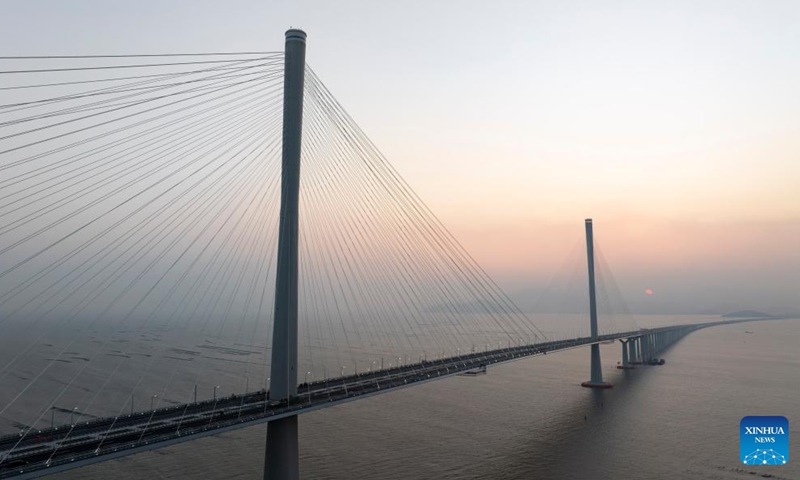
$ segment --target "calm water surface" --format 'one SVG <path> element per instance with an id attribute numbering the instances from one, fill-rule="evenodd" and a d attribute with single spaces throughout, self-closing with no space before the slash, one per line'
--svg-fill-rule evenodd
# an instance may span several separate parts
<path id="1" fill-rule="evenodd" d="M 710 328 L 690 334 L 663 354 L 667 365 L 624 372 L 613 368 L 620 358 L 619 345 L 603 345 L 604 375 L 616 385 L 613 390 L 597 392 L 578 387 L 589 374 L 589 349 L 579 349 L 525 360 L 490 369 L 488 376 L 452 378 L 300 416 L 302 477 L 310 479 L 679 479 L 745 479 L 767 474 L 779 479 L 800 479 L 800 320 L 784 320 Z M 262 478 L 265 426 L 258 426 L 82 468 L 51 477 L 61 479 L 148 478 L 227 479 Z M 738 424 L 745 415 L 784 415 L 790 422 L 790 462 L 784 466 L 749 467 L 738 463 Z"/>

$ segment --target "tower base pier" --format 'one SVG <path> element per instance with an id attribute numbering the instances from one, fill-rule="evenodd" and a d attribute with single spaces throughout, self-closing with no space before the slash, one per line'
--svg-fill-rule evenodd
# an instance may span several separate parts
<path id="1" fill-rule="evenodd" d="M 299 480 L 298 420 L 297 416 L 292 416 L 272 421 L 267 424 L 267 435 L 264 476 L 264 480 Z"/>
<path id="2" fill-rule="evenodd" d="M 613 388 L 613 384 L 605 382 L 597 382 L 587 381 L 581 383 L 581 386 L 586 388 L 601 389 L 608 389 Z"/>
<path id="3" fill-rule="evenodd" d="M 603 381 L 599 344 L 593 344 L 590 346 L 591 352 L 591 373 L 590 380 L 582 383 L 581 386 L 588 388 L 604 389 L 613 388 L 613 384 Z"/>

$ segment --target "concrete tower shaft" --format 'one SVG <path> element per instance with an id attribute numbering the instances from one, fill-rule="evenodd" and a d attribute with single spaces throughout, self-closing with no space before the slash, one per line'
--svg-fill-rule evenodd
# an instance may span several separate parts
<path id="1" fill-rule="evenodd" d="M 305 63 L 306 35 L 302 30 L 289 29 L 285 36 L 284 94 L 281 199 L 272 350 L 270 400 L 283 400 L 288 401 L 297 396 L 298 326 L 298 247 L 300 164 L 302 143 L 303 102 Z M 268 423 L 267 431 L 264 479 L 299 480 L 298 416 L 291 416 Z"/>

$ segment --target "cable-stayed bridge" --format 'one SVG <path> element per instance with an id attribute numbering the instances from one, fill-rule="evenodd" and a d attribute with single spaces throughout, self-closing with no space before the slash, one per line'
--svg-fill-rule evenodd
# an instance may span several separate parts
<path id="1" fill-rule="evenodd" d="M 489 366 L 570 348 L 590 346 L 590 377 L 584 386 L 607 389 L 600 367 L 599 343 L 621 341 L 622 368 L 650 362 L 666 347 L 693 330 L 742 320 L 641 329 L 634 325 L 603 325 L 597 313 L 605 290 L 596 288 L 593 225 L 585 222 L 589 317 L 571 337 L 540 330 L 495 284 L 397 173 L 305 62 L 306 33 L 290 29 L 284 52 L 2 58 L 0 101 L 0 381 L 0 426 L 0 477 L 29 478 L 262 422 L 268 422 L 265 478 L 298 478 L 298 414 L 454 375 L 480 372 Z"/>

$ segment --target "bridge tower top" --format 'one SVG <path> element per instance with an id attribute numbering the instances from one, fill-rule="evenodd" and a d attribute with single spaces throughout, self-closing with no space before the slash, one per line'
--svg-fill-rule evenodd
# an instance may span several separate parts
<path id="1" fill-rule="evenodd" d="M 290 28 L 290 29 L 286 31 L 285 35 L 287 43 L 291 41 L 297 41 L 305 43 L 307 36 L 305 32 L 301 29 Z"/>

